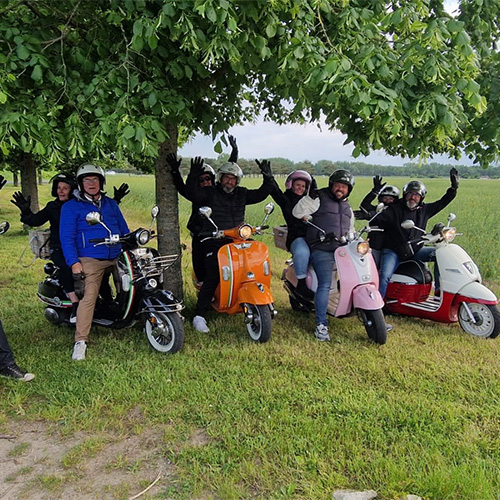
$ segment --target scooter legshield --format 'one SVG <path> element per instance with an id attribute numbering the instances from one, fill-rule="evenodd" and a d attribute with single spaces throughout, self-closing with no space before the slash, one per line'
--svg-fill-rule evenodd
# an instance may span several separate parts
<path id="1" fill-rule="evenodd" d="M 353 307 L 357 309 L 370 310 L 376 310 L 380 309 L 384 306 L 384 302 L 378 289 L 374 284 L 368 283 L 354 288 L 353 293 Z"/>

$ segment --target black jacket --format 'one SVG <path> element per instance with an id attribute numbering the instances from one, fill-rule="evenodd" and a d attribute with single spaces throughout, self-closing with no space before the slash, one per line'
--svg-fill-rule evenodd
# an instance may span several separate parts
<path id="1" fill-rule="evenodd" d="M 390 205 L 369 224 L 384 229 L 383 238 L 383 248 L 387 248 L 395 251 L 401 260 L 405 260 L 409 258 L 423 246 L 417 243 L 422 241 L 423 233 L 417 229 L 406 230 L 401 227 L 401 223 L 406 220 L 412 220 L 418 228 L 425 229 L 429 219 L 435 215 L 448 205 L 456 197 L 456 190 L 450 187 L 442 198 L 432 203 L 422 203 L 417 209 L 413 210 L 408 209 L 404 198 Z"/>
<path id="2" fill-rule="evenodd" d="M 59 233 L 61 212 L 61 209 L 64 203 L 58 199 L 54 200 L 49 202 L 43 209 L 36 213 L 34 213 L 30 210 L 29 212 L 25 212 L 21 214 L 21 222 L 32 227 L 38 227 L 50 221 L 50 244 L 51 250 L 60 249 L 61 245 Z"/>

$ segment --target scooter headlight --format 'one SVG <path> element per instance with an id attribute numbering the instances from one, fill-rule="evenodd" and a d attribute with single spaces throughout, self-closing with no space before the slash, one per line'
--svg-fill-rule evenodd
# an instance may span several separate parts
<path id="1" fill-rule="evenodd" d="M 245 225 L 247 224 L 243 225 L 239 228 L 239 234 L 240 238 L 244 240 L 249 239 L 252 235 L 252 227 L 249 225 Z"/>
<path id="2" fill-rule="evenodd" d="M 148 243 L 150 239 L 150 233 L 148 230 L 144 229 L 142 230 L 140 230 L 136 235 L 137 242 L 141 245 L 144 245 Z"/>
<path id="3" fill-rule="evenodd" d="M 443 237 L 445 241 L 449 242 L 453 241 L 456 235 L 456 229 L 455 227 L 451 227 L 443 231 Z"/>
<path id="4" fill-rule="evenodd" d="M 357 251 L 359 254 L 364 256 L 365 255 L 368 253 L 370 248 L 368 242 L 364 241 L 357 244 Z"/>

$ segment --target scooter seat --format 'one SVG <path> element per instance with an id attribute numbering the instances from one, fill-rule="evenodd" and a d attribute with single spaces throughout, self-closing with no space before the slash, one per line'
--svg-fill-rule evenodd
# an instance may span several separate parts
<path id="1" fill-rule="evenodd" d="M 417 260 L 409 260 L 401 263 L 399 265 L 391 278 L 391 282 L 397 283 L 414 284 L 428 284 L 432 283 L 432 275 L 425 263 Z"/>

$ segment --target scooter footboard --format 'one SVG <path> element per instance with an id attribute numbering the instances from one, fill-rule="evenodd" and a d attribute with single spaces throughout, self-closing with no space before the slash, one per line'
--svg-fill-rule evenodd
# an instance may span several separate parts
<path id="1" fill-rule="evenodd" d="M 371 310 L 375 310 L 380 309 L 384 306 L 384 302 L 378 289 L 374 284 L 369 283 L 361 286 L 357 286 L 353 291 L 353 307 L 357 309 Z"/>
<path id="2" fill-rule="evenodd" d="M 272 294 L 270 290 L 266 285 L 259 283 L 251 282 L 253 283 L 244 284 L 238 291 L 238 303 L 248 303 L 256 305 L 264 305 L 274 303 L 274 299 Z"/>

